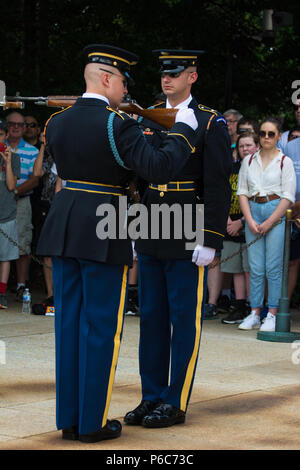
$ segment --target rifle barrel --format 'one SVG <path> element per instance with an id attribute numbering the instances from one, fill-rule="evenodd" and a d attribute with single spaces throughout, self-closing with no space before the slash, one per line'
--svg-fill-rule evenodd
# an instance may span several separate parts
<path id="1" fill-rule="evenodd" d="M 32 97 L 14 96 L 6 96 L 6 99 L 9 101 L 32 101 L 43 100 L 47 100 L 47 97 L 41 97 L 43 96 L 37 97 Z"/>

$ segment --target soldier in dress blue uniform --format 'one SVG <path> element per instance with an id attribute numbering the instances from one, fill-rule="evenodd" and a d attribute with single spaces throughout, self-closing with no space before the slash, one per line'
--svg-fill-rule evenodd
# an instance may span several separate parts
<path id="1" fill-rule="evenodd" d="M 46 145 L 56 164 L 58 175 L 67 184 L 55 197 L 41 234 L 37 252 L 42 256 L 52 256 L 54 289 L 56 349 L 57 428 L 62 430 L 62 437 L 66 439 L 78 439 L 84 442 L 95 442 L 120 436 L 122 423 L 107 418 L 121 338 L 124 308 L 126 299 L 128 267 L 132 266 L 132 249 L 130 239 L 123 236 L 122 230 L 114 237 L 109 233 L 107 238 L 99 233 L 98 224 L 105 219 L 105 211 L 107 207 L 115 209 L 117 226 L 122 225 L 125 220 L 119 221 L 119 200 L 132 177 L 132 170 L 144 178 L 159 184 L 171 179 L 187 161 L 196 136 L 194 130 L 198 125 L 193 111 L 177 113 L 176 122 L 165 141 L 163 148 L 155 149 L 147 143 L 136 121 L 125 114 L 120 114 L 116 110 L 127 91 L 130 67 L 138 61 L 135 54 L 113 46 L 93 44 L 84 48 L 86 91 L 73 106 L 52 115 L 46 124 L 45 131 Z"/>
<path id="2" fill-rule="evenodd" d="M 145 240 L 140 239 L 136 241 L 135 246 L 138 256 L 140 311 L 140 350 L 139 355 L 142 390 L 142 402 L 134 410 L 127 413 L 123 421 L 128 424 L 140 424 L 146 427 L 164 427 L 184 422 L 194 378 L 200 342 L 202 323 L 202 312 L 205 301 L 207 265 L 212 262 L 216 250 L 221 250 L 229 211 L 231 192 L 229 182 L 232 158 L 230 148 L 230 142 L 225 119 L 216 111 L 200 104 L 191 95 L 191 86 L 197 79 L 197 61 L 203 51 L 193 50 L 165 50 L 152 51 L 159 58 L 162 90 L 168 99 L 158 107 L 188 108 L 193 109 L 198 121 L 196 148 L 185 165 L 176 174 L 174 179 L 165 181 L 165 185 L 150 184 L 144 195 L 142 202 L 150 208 L 154 204 L 181 205 L 183 212 L 185 204 L 191 204 L 194 216 L 197 203 L 204 203 L 204 225 L 200 229 L 203 233 L 203 242 L 196 244 L 194 251 L 186 248 L 187 238 L 183 235 L 180 240 L 175 237 L 175 224 L 171 230 L 171 239 L 163 239 L 161 230 L 159 239 Z M 142 120 L 145 135 L 156 149 L 167 136 L 164 129 L 152 122 Z"/>

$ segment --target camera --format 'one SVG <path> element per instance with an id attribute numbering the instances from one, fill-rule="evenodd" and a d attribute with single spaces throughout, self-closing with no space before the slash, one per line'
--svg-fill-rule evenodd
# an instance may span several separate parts
<path id="1" fill-rule="evenodd" d="M 7 145 L 4 143 L 0 143 L 0 152 L 4 152 L 7 148 Z"/>

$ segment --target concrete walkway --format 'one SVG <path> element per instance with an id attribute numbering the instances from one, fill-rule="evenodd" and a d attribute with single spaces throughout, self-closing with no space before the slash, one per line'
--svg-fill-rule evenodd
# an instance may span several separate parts
<path id="1" fill-rule="evenodd" d="M 0 310 L 0 449 L 13 450 L 29 449 L 54 450 L 140 450 L 261 449 L 300 449 L 300 345 L 295 344 L 263 341 L 257 339 L 257 331 L 241 331 L 234 325 L 223 325 L 219 319 L 204 322 L 195 383 L 185 424 L 162 429 L 148 429 L 123 425 L 122 438 L 93 444 L 83 444 L 79 442 L 63 441 L 55 425 L 54 318 L 21 314 L 21 305 L 9 298 L 9 310 Z M 124 414 L 140 402 L 140 384 L 138 370 L 138 354 L 139 318 L 126 316 L 123 337 L 109 415 L 122 421 Z M 300 332 L 300 311 L 294 310 L 292 314 L 292 332 Z"/>

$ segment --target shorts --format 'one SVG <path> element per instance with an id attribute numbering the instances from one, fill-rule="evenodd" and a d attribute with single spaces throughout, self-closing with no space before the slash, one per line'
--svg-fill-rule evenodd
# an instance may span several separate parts
<path id="1" fill-rule="evenodd" d="M 14 244 L 4 235 L 0 231 L 0 262 L 4 261 L 8 261 L 15 260 L 19 258 L 19 251 L 18 247 Z M 17 223 L 16 218 L 12 220 L 4 223 L 0 223 L 0 229 L 9 237 L 17 243 L 18 243 L 18 236 Z"/>
<path id="2" fill-rule="evenodd" d="M 19 251 L 19 255 L 29 255 L 31 252 L 32 232 L 33 228 L 32 221 L 32 213 L 30 197 L 28 196 L 18 199 L 17 204 L 17 221 L 18 229 Z"/>
<path id="3" fill-rule="evenodd" d="M 249 272 L 250 268 L 248 262 L 248 258 L 247 249 L 245 249 L 237 255 L 221 264 L 221 271 L 228 273 L 236 273 Z M 223 241 L 223 248 L 221 254 L 221 261 L 229 256 L 230 256 L 237 252 L 243 247 L 245 246 L 245 243 L 240 243 L 229 241 Z"/>

